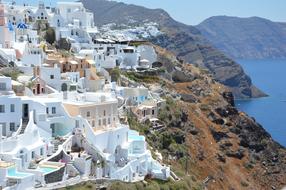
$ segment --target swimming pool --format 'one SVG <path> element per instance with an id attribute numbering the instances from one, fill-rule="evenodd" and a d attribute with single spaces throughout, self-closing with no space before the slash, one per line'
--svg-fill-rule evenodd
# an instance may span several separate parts
<path id="1" fill-rule="evenodd" d="M 48 167 L 44 167 L 42 166 L 37 169 L 37 170 L 45 174 L 48 174 L 53 172 L 57 170 L 59 168 Z"/>
<path id="2" fill-rule="evenodd" d="M 140 136 L 138 132 L 131 130 L 128 132 L 128 140 L 131 141 L 145 141 L 145 137 L 144 136 Z"/>
<path id="3" fill-rule="evenodd" d="M 8 168 L 8 173 L 7 177 L 18 178 L 23 178 L 33 175 L 33 174 L 28 173 L 18 172 L 15 167 L 11 167 L 13 168 Z"/>

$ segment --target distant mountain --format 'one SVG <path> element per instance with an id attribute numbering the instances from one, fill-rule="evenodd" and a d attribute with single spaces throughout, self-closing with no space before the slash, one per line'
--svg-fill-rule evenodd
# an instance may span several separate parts
<path id="1" fill-rule="evenodd" d="M 257 17 L 244 18 L 223 16 L 216 16 L 207 19 L 198 25 L 196 26 L 209 41 L 216 47 L 232 57 L 242 59 L 252 59 L 275 58 L 286 58 L 286 23 L 281 23 L 273 22 L 269 20 Z"/>
<path id="2" fill-rule="evenodd" d="M 265 95 L 252 84 L 251 79 L 245 74 L 241 66 L 240 66 L 211 45 L 201 34 L 199 30 L 192 26 L 189 26 L 178 22 L 171 18 L 168 13 L 161 9 L 148 9 L 144 7 L 133 5 L 129 5 L 113 1 L 101 0 L 82 0 L 83 4 L 94 13 L 95 24 L 99 26 L 110 23 L 125 24 L 135 23 L 139 25 L 148 22 L 156 22 L 163 34 L 155 38 L 150 39 L 153 43 L 169 50 L 176 54 L 178 58 L 195 65 L 208 70 L 214 77 L 218 81 L 230 87 L 232 90 L 236 98 L 242 98 L 259 97 Z"/>

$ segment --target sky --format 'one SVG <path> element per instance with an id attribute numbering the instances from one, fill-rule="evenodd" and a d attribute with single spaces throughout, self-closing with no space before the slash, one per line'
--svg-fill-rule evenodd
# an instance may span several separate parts
<path id="1" fill-rule="evenodd" d="M 168 12 L 171 16 L 177 20 L 187 24 L 195 25 L 212 16 L 222 15 L 233 16 L 246 17 L 257 16 L 269 19 L 275 21 L 279 21 L 286 22 L 286 0 L 118 0 L 118 1 L 140 5 L 143 5 L 150 8 L 162 8 Z"/>
<path id="2" fill-rule="evenodd" d="M 131 4 L 142 5 L 149 8 L 161 8 L 167 11 L 171 16 L 177 20 L 186 24 L 195 25 L 212 16 L 222 15 L 233 16 L 246 17 L 257 16 L 269 19 L 275 21 L 286 22 L 286 0 L 116 0 L 123 2 Z M 39 2 L 36 0 L 14 0 L 18 3 L 27 2 Z M 56 2 L 56 0 L 42 0 L 48 5 L 52 2 Z"/>

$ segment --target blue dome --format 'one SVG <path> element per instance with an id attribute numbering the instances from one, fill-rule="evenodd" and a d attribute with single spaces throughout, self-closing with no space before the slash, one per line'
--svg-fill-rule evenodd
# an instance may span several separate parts
<path id="1" fill-rule="evenodd" d="M 24 23 L 19 23 L 17 26 L 18 29 L 27 29 L 28 28 L 26 24 Z"/>

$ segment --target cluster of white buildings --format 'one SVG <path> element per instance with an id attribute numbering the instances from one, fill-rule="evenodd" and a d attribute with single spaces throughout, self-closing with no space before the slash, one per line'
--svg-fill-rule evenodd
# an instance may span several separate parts
<path id="1" fill-rule="evenodd" d="M 13 62 L 20 67 L 41 66 L 46 56 L 43 46 L 41 42 L 43 36 L 38 36 L 39 27 L 45 24 L 54 29 L 56 41 L 66 39 L 71 45 L 71 50 L 78 55 L 91 60 L 95 62 L 98 69 L 103 68 L 109 69 L 117 66 L 123 69 L 147 69 L 151 68 L 153 61 L 156 60 L 156 54 L 153 48 L 149 46 L 143 46 L 139 48 L 133 46 L 129 46 L 126 40 L 111 38 L 113 39 L 102 39 L 99 32 L 94 24 L 94 19 L 93 14 L 83 7 L 83 4 L 79 2 L 57 2 L 56 7 L 45 7 L 44 3 L 39 3 L 38 7 L 29 6 L 27 5 L 7 4 L 1 3 L 0 10 L 0 55 L 5 57 L 9 62 Z"/>
<path id="2" fill-rule="evenodd" d="M 115 67 L 126 70 L 150 69 L 157 58 L 156 53 L 152 46 L 144 45 L 136 46 L 130 46 L 126 43 L 108 39 L 101 39 L 95 38 L 98 32 L 94 24 L 93 14 L 86 10 L 80 2 L 58 2 L 56 7 L 46 7 L 42 2 L 36 7 L 26 5 L 6 4 L 0 2 L 0 56 L 10 64 L 1 63 L 0 66 L 17 67 L 21 72 L 16 81 L 0 74 L 0 189 L 28 189 L 40 187 L 54 188 L 55 184 L 66 183 L 70 180 L 83 178 L 120 180 L 128 182 L 142 181 L 147 174 L 166 181 L 170 175 L 170 168 L 153 159 L 149 150 L 144 136 L 130 129 L 127 123 L 122 123 L 122 117 L 130 111 L 141 121 L 156 118 L 159 110 L 164 105 L 164 101 L 156 94 L 151 92 L 143 86 L 137 87 L 122 87 L 111 81 L 111 77 L 107 70 Z M 64 38 L 71 42 L 73 54 L 67 57 L 63 56 L 56 50 L 47 50 L 45 44 L 38 35 L 35 25 L 40 22 L 48 23 L 55 31 L 56 39 Z"/>

